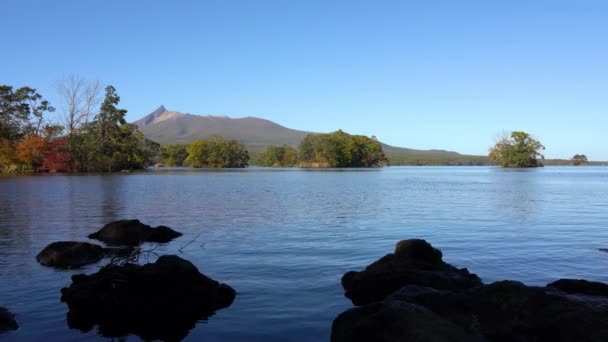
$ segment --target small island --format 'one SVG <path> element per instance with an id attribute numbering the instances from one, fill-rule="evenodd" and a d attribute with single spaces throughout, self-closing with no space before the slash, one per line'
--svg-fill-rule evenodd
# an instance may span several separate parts
<path id="1" fill-rule="evenodd" d="M 489 160 L 495 162 L 503 167 L 510 168 L 519 168 L 542 167 L 543 163 L 539 159 L 544 159 L 544 156 L 539 152 L 545 149 L 543 145 L 529 134 L 522 131 L 515 131 L 511 133 L 503 135 L 494 146 L 489 149 Z"/>

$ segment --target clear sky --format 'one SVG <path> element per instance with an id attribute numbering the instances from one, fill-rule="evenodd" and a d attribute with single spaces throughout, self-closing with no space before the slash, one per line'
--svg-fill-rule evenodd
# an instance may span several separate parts
<path id="1" fill-rule="evenodd" d="M 341 129 L 351 133 L 375 135 L 384 142 L 398 146 L 423 149 L 447 149 L 469 154 L 485 154 L 500 130 L 524 130 L 536 136 L 546 147 L 546 157 L 569 158 L 576 153 L 585 153 L 592 160 L 608 160 L 608 2 L 580 0 L 393 1 L 244 1 L 84 1 L 2 0 L 1 7 L 0 84 L 35 87 L 59 107 L 54 83 L 70 73 L 114 85 L 122 99 L 121 106 L 129 111 L 128 118 L 132 122 L 163 104 L 169 109 L 188 113 L 262 117 L 294 129 L 323 132 Z"/>

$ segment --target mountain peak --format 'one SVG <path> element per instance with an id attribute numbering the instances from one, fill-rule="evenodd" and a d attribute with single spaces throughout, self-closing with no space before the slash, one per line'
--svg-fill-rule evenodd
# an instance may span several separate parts
<path id="1" fill-rule="evenodd" d="M 153 110 L 153 113 L 157 113 L 161 114 L 167 111 L 168 110 L 164 107 L 165 106 L 161 104 L 154 112 Z"/>
<path id="2" fill-rule="evenodd" d="M 176 115 L 166 115 L 171 113 L 178 114 L 174 112 L 168 112 L 164 105 L 161 105 L 155 110 L 149 114 L 142 118 L 136 121 L 135 124 L 141 127 L 149 125 L 170 118 Z"/>

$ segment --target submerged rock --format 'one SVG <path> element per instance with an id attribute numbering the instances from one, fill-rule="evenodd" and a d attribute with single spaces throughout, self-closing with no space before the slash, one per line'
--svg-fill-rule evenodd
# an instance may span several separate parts
<path id="1" fill-rule="evenodd" d="M 427 241 L 416 239 L 398 241 L 394 254 L 389 254 L 370 265 L 360 272 L 347 272 L 342 278 L 342 285 L 345 290 L 345 296 L 351 300 L 356 305 L 362 305 L 382 300 L 388 295 L 406 285 L 416 285 L 448 290 L 465 289 L 482 285 L 481 280 L 477 275 L 469 273 L 468 269 L 458 269 L 442 261 L 442 252 L 434 248 Z"/>
<path id="2" fill-rule="evenodd" d="M 417 277 L 401 275 L 400 280 L 406 279 L 408 284 L 378 301 L 347 310 L 336 318 L 332 326 L 332 342 L 353 341 L 520 341 L 608 341 L 608 284 L 572 279 L 562 279 L 552 283 L 546 287 L 530 286 L 514 281 L 502 281 L 484 285 L 468 286 L 446 286 L 445 282 L 422 281 Z M 441 253 L 422 240 L 409 240 L 398 244 L 397 252 L 386 260 L 381 259 L 366 269 L 366 284 L 373 284 L 374 280 L 382 284 L 387 283 L 387 279 L 392 279 L 387 273 L 390 268 L 407 274 L 408 264 L 415 264 L 414 270 L 442 268 Z M 375 288 L 368 286 L 367 288 L 376 290 L 374 298 L 379 298 L 388 288 L 383 285 Z M 407 255 L 406 260 L 394 261 L 401 255 Z M 377 272 L 369 272 L 370 267 Z"/>
<path id="3" fill-rule="evenodd" d="M 159 226 L 155 228 L 142 223 L 136 219 L 130 220 L 121 220 L 108 223 L 98 231 L 88 236 L 90 238 L 102 241 L 109 245 L 138 245 L 144 242 L 151 242 L 166 243 L 182 235 L 182 233 L 177 232 L 170 228 L 165 226 Z"/>
<path id="4" fill-rule="evenodd" d="M 62 296 L 61 300 L 69 305 L 68 324 L 71 328 L 87 331 L 98 325 L 100 334 L 110 337 L 116 337 L 135 334 L 144 339 L 180 340 L 186 336 L 198 320 L 208 318 L 218 310 L 230 306 L 236 295 L 236 291 L 229 286 L 218 282 L 201 274 L 193 264 L 177 256 L 160 256 L 156 262 L 143 265 L 127 264 L 123 266 L 109 265 L 100 269 L 98 273 L 90 275 L 74 275 L 70 286 L 61 290 Z"/>
<path id="5" fill-rule="evenodd" d="M 0 333 L 1 333 L 13 330 L 17 330 L 19 326 L 18 325 L 15 319 L 15 318 L 14 314 L 9 311 L 5 308 L 4 307 L 0 307 Z"/>
<path id="6" fill-rule="evenodd" d="M 37 261 L 46 266 L 61 268 L 75 268 L 100 261 L 104 256 L 104 249 L 98 245 L 85 242 L 67 241 L 61 241 L 57 242 L 54 242 L 45 247 L 36 257 Z"/>

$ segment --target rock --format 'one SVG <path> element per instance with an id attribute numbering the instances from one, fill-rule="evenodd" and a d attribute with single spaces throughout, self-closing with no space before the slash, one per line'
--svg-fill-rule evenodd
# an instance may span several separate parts
<path id="1" fill-rule="evenodd" d="M 332 324 L 331 337 L 331 342 L 383 342 L 402 341 L 417 342 L 444 341 L 449 342 L 483 341 L 480 335 L 475 332 L 456 325 L 447 320 L 440 317 L 424 307 L 418 305 L 400 301 L 384 301 L 350 309 L 339 315 Z"/>
<path id="2" fill-rule="evenodd" d="M 580 279 L 561 279 L 547 285 L 547 287 L 552 287 L 563 291 L 568 293 L 575 294 L 583 294 L 595 296 L 603 296 L 608 297 L 608 284 L 598 282 L 594 282 Z"/>
<path id="3" fill-rule="evenodd" d="M 131 220 L 122 220 L 111 222 L 107 224 L 97 232 L 89 235 L 89 238 L 96 239 L 104 242 L 109 245 L 138 245 L 144 242 L 154 242 L 165 243 L 183 235 L 170 228 L 165 226 L 161 226 L 154 228 L 142 223 L 136 219 Z"/>
<path id="4" fill-rule="evenodd" d="M 61 268 L 75 268 L 100 261 L 104 256 L 104 251 L 102 247 L 98 245 L 85 242 L 65 241 L 60 241 L 58 242 L 54 242 L 45 247 L 36 257 L 37 261 L 46 266 Z"/>
<path id="5" fill-rule="evenodd" d="M 72 277 L 72 283 L 69 287 L 62 289 L 62 301 L 67 303 L 69 310 L 67 317 L 70 328 L 88 331 L 96 325 L 103 336 L 116 337 L 135 334 L 146 340 L 182 340 L 200 319 L 206 319 L 220 309 L 231 305 L 236 295 L 235 289 L 211 279 L 200 273 L 193 264 L 177 256 L 161 256 L 156 262 L 143 265 L 127 264 L 122 266 L 110 265 L 101 268 L 98 273 L 90 275 L 76 275 Z"/>
<path id="6" fill-rule="evenodd" d="M 15 317 L 8 309 L 1 307 L 0 308 L 0 333 L 18 329 L 18 325 L 15 319 Z"/>
<path id="7" fill-rule="evenodd" d="M 377 301 L 381 301 L 393 292 L 407 285 L 416 285 L 434 288 L 440 290 L 449 290 L 466 289 L 482 285 L 481 280 L 477 275 L 469 273 L 468 269 L 458 269 L 442 261 L 442 255 L 440 251 L 434 248 L 424 240 L 413 239 L 401 241 L 397 244 L 395 254 L 388 254 L 370 265 L 360 272 L 347 272 L 342 278 L 342 285 L 345 290 L 345 296 L 350 299 L 356 305 L 362 305 Z"/>
<path id="8" fill-rule="evenodd" d="M 446 321 L 460 328 L 461 333 L 469 333 L 469 336 L 462 335 L 456 340 L 471 341 L 608 341 L 608 309 L 603 306 L 593 306 L 576 300 L 572 300 L 551 288 L 526 286 L 516 281 L 502 281 L 487 285 L 459 291 L 422 290 L 415 287 L 410 287 L 414 292 L 403 289 L 400 297 L 397 293 L 382 302 L 369 304 L 361 307 L 349 310 L 337 317 L 332 328 L 332 341 L 350 341 L 349 336 L 367 336 L 362 341 L 450 341 L 450 337 L 458 331 L 451 327 L 447 331 Z M 430 311 L 433 315 L 421 310 L 398 310 L 394 308 L 415 305 Z"/>
<path id="9" fill-rule="evenodd" d="M 371 265 L 362 272 L 347 277 L 348 273 L 342 278 L 347 292 L 355 287 L 353 303 L 362 306 L 345 311 L 336 318 L 332 326 L 332 342 L 353 341 L 478 341 L 608 341 L 608 284 L 574 279 L 561 279 L 544 287 L 528 286 L 516 281 L 501 281 L 483 286 L 477 277 L 456 269 L 442 261 L 440 252 L 422 240 L 410 240 L 398 243 L 395 254 L 390 254 Z M 398 283 L 406 284 L 380 301 L 370 300 L 381 296 Z M 447 274 L 444 278 L 418 276 L 419 272 Z M 368 289 L 374 296 L 365 296 L 364 289 Z M 472 286 L 468 286 L 462 279 L 470 279 Z"/>
<path id="10" fill-rule="evenodd" d="M 608 248 L 599 248 L 599 251 L 608 253 Z"/>

